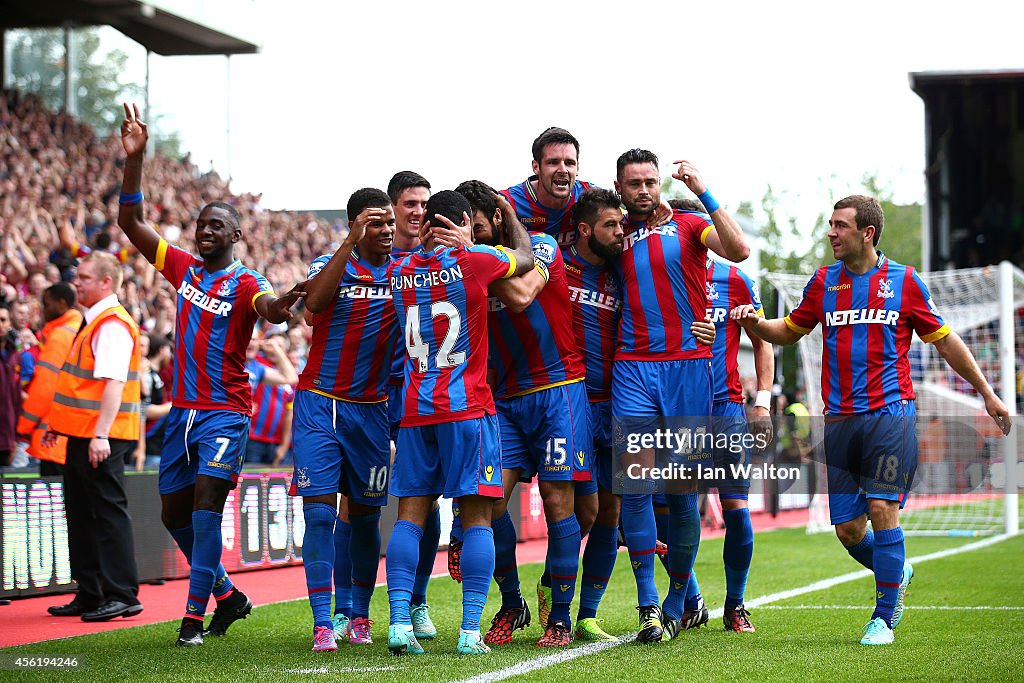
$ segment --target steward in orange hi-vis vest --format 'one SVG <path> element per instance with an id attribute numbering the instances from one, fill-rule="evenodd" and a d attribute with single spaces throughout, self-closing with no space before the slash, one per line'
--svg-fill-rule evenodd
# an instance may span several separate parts
<path id="1" fill-rule="evenodd" d="M 113 317 L 126 326 L 133 340 L 133 344 L 128 376 L 122 391 L 121 404 L 108 435 L 112 439 L 135 440 L 139 439 L 140 423 L 140 397 L 139 368 L 140 354 L 138 326 L 121 304 L 102 312 L 76 336 L 60 374 L 53 399 L 54 409 L 50 416 L 50 429 L 62 435 L 91 439 L 96 435 L 96 428 L 106 380 L 94 378 L 95 358 L 92 349 L 92 337 L 102 325 Z"/>
<path id="2" fill-rule="evenodd" d="M 19 436 L 29 440 L 28 454 L 39 459 L 64 464 L 66 455 L 66 439 L 62 437 L 54 446 L 48 448 L 42 445 L 42 438 L 48 427 L 48 418 L 60 373 L 82 321 L 82 313 L 72 308 L 47 323 L 41 331 L 40 355 L 36 363 L 34 376 L 27 388 L 27 396 L 23 402 L 16 430 Z"/>

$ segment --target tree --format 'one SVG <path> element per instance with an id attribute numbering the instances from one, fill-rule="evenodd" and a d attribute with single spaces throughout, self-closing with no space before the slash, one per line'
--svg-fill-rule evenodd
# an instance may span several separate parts
<path id="1" fill-rule="evenodd" d="M 867 193 L 877 198 L 883 209 L 885 221 L 879 247 L 887 256 L 897 262 L 920 269 L 921 265 L 922 218 L 923 208 L 920 203 L 900 204 L 893 203 L 891 188 L 887 185 L 882 185 L 875 175 L 868 174 L 863 178 L 862 183 Z"/>
<path id="2" fill-rule="evenodd" d="M 136 84 L 121 81 L 129 56 L 118 49 L 101 52 L 101 39 L 96 28 L 82 28 L 73 31 L 72 48 L 75 89 L 73 94 L 76 102 L 78 119 L 93 126 L 100 135 L 108 135 L 120 122 L 120 102 L 140 98 L 143 90 Z M 54 110 L 66 109 L 64 82 L 65 49 L 62 29 L 11 31 L 8 36 L 12 40 L 11 57 L 11 87 L 39 95 L 47 106 Z"/>

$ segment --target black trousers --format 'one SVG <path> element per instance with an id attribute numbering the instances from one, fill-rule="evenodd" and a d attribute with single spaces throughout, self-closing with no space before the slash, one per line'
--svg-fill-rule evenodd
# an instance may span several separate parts
<path id="1" fill-rule="evenodd" d="M 90 463 L 88 453 L 90 439 L 68 437 L 67 457 L 64 469 L 65 506 L 68 524 L 68 538 L 72 578 L 79 584 L 78 599 L 87 604 L 99 605 L 107 601 L 116 600 L 129 604 L 137 604 L 138 582 L 133 533 L 124 484 L 124 456 L 136 448 L 137 441 L 110 439 L 111 455 L 94 469 Z"/>
<path id="2" fill-rule="evenodd" d="M 55 477 L 62 476 L 64 466 L 55 462 L 47 460 L 39 460 L 40 468 L 40 476 L 44 477 L 51 476 Z"/>

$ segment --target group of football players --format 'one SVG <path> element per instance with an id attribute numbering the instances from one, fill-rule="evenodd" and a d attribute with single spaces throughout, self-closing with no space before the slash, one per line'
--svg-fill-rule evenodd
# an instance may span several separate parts
<path id="1" fill-rule="evenodd" d="M 709 619 L 693 570 L 701 533 L 696 481 L 684 479 L 664 491 L 653 486 L 624 487 L 614 452 L 623 424 L 646 431 L 698 419 L 736 434 L 749 429 L 737 367 L 740 328 L 746 329 L 753 343 L 758 392 L 753 411 L 758 423 L 767 420 L 774 367 L 771 343 L 793 343 L 820 322 L 825 330 L 823 392 L 829 416 L 913 416 L 913 394 L 905 352 L 912 330 L 935 344 L 953 367 L 978 388 L 995 419 L 1006 414 L 958 338 L 943 324 L 914 270 L 892 262 L 875 250 L 884 222 L 876 200 L 855 195 L 836 204 L 828 235 L 838 261 L 813 275 L 801 304 L 785 320 L 765 321 L 754 282 L 734 265 L 750 251 L 738 223 L 718 203 L 691 161 L 676 161 L 673 174 L 699 201 L 663 202 L 659 161 L 652 152 L 634 148 L 618 157 L 614 192 L 577 180 L 579 142 L 566 130 L 549 127 L 533 142 L 533 175 L 501 193 L 477 180 L 434 194 L 419 173 L 398 172 L 386 190 L 360 188 L 347 201 L 350 232 L 335 252 L 313 260 L 306 279 L 278 300 L 264 278 L 234 259 L 233 246 L 242 239 L 237 212 L 219 201 L 203 207 L 196 224 L 198 259 L 169 244 L 144 222 L 139 198 L 122 206 L 119 223 L 136 246 L 178 289 L 176 380 L 159 475 L 164 523 L 192 566 L 179 646 L 201 645 L 204 633 L 219 635 L 253 608 L 220 566 L 220 519 L 225 499 L 242 466 L 252 394 L 244 371 L 245 351 L 258 316 L 280 322 L 300 299 L 314 332 L 294 401 L 292 493 L 304 499 L 303 559 L 313 620 L 313 651 L 336 651 L 339 640 L 371 644 L 369 610 L 381 549 L 380 512 L 390 493 L 400 501 L 386 551 L 390 620 L 388 647 L 392 653 L 423 654 L 420 641 L 436 636 L 425 594 L 439 540 L 438 497 L 455 498 L 457 515 L 449 553 L 451 574 L 463 585 L 463 613 L 457 653 L 484 654 L 532 622 L 516 568 L 516 528 L 506 506 L 518 483 L 537 478 L 547 524 L 548 548 L 544 574 L 537 587 L 542 646 L 565 647 L 575 639 L 615 640 L 598 625 L 597 610 L 615 563 L 621 528 L 639 594 L 639 643 L 662 642 Z M 876 574 L 877 606 L 861 643 L 891 643 L 913 569 L 906 563 L 898 515 L 910 483 L 874 461 L 897 448 L 899 472 L 911 472 L 917 449 L 910 435 L 847 420 L 826 437 L 826 446 L 864 466 L 840 468 L 856 485 L 830 508 L 840 539 L 852 555 Z M 739 632 L 755 631 L 743 602 L 754 542 L 747 501 L 749 480 L 716 481 L 726 522 L 724 627 Z M 127 155 L 123 193 L 139 193 L 147 127 L 128 106 L 121 134 Z M 668 596 L 660 600 L 653 575 L 660 542 L 667 544 Z M 689 451 L 685 465 L 722 464 L 750 454 Z M 483 636 L 479 625 L 493 576 L 502 605 Z M 836 316 L 835 312 L 880 308 L 900 314 Z M 574 625 L 569 610 L 581 572 L 579 611 Z M 203 621 L 210 594 L 218 603 L 208 629 Z"/>

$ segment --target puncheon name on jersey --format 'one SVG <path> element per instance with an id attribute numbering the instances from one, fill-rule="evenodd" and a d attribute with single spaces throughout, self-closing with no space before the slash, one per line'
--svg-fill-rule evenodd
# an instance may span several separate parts
<path id="1" fill-rule="evenodd" d="M 391 279 L 391 288 L 396 291 L 421 287 L 428 287 L 448 284 L 463 280 L 463 275 L 461 266 L 457 264 L 451 267 L 440 270 L 393 275 Z"/>

